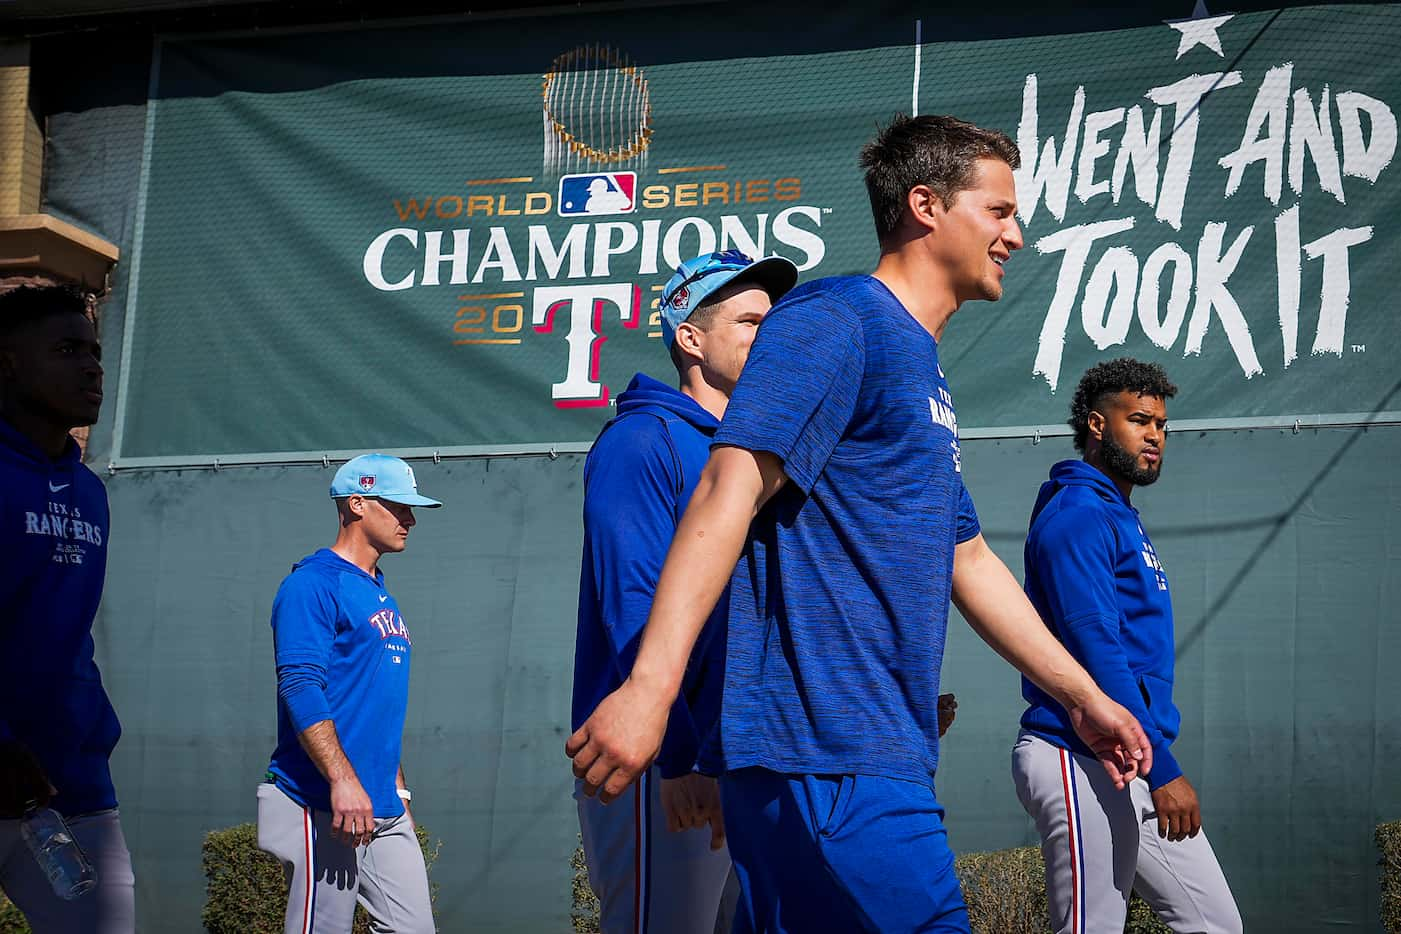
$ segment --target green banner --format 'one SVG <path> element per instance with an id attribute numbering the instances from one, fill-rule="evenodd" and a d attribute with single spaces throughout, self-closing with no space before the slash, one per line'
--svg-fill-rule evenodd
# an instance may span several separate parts
<path id="1" fill-rule="evenodd" d="M 1172 410 L 1176 419 L 1310 416 L 1383 410 L 1399 386 L 1389 354 L 1401 332 L 1384 287 L 1396 237 L 1382 221 L 1401 206 L 1395 163 L 1401 59 L 1401 8 L 1340 6 L 1209 17 L 1131 29 L 976 42 L 939 42 L 937 19 L 849 13 L 862 47 L 804 51 L 797 35 L 777 54 L 759 54 L 754 41 L 708 42 L 698 50 L 668 9 L 299 35 L 169 40 L 159 47 L 149 120 L 141 225 L 132 274 L 117 463 L 355 450 L 516 450 L 587 445 L 635 370 L 668 377 L 655 300 L 672 267 L 699 252 L 726 247 L 793 258 L 805 278 L 870 271 L 877 252 L 856 154 L 879 122 L 900 111 L 953 113 L 1014 135 L 1024 155 L 1017 182 L 1027 248 L 1012 257 L 1002 302 L 969 304 L 952 320 L 942 353 L 965 429 L 1061 423 L 1078 373 L 1095 360 L 1126 353 L 1164 363 L 1184 389 Z"/>

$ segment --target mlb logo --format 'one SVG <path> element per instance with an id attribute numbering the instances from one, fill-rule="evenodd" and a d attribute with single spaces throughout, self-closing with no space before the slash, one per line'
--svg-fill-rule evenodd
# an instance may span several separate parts
<path id="1" fill-rule="evenodd" d="M 361 489 L 368 492 L 374 488 L 376 481 L 376 477 L 372 475 L 368 475 L 359 477 L 359 484 Z"/>
<path id="2" fill-rule="evenodd" d="M 560 179 L 556 212 L 562 217 L 613 215 L 631 213 L 635 210 L 636 172 L 615 172 L 565 175 Z"/>

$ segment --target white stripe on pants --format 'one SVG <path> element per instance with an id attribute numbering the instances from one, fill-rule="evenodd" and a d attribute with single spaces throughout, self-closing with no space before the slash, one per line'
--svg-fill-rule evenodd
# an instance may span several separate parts
<path id="1" fill-rule="evenodd" d="M 132 934 L 135 929 L 135 905 L 134 876 L 117 809 L 111 809 L 65 818 L 75 839 L 93 866 L 97 881 L 95 889 L 72 901 L 60 900 L 21 836 L 18 820 L 0 820 L 0 888 L 25 915 L 34 934 Z"/>
<path id="2" fill-rule="evenodd" d="M 1116 790 L 1102 765 L 1095 759 L 1071 753 L 1024 731 L 1013 748 L 1012 771 L 1020 801 L 1035 822 L 1042 841 L 1051 923 L 1056 934 L 1122 934 L 1130 892 L 1135 889 L 1176 934 L 1240 934 L 1243 924 L 1228 884 L 1204 832 L 1176 843 L 1159 837 L 1157 816 L 1146 780 L 1136 778 L 1126 790 Z"/>
<path id="3" fill-rule="evenodd" d="M 710 851 L 710 827 L 669 832 L 660 799 L 660 774 L 655 767 L 643 773 L 635 785 L 609 806 L 583 794 L 576 781 L 576 793 L 583 846 L 591 885 L 600 902 L 600 927 L 603 934 L 709 934 L 729 932 L 739 889 L 732 877 L 728 848 Z"/>
<path id="4" fill-rule="evenodd" d="M 271 782 L 258 785 L 258 846 L 282 861 L 290 884 L 284 934 L 349 934 L 357 900 L 374 920 L 373 930 L 398 934 L 432 934 L 434 927 L 426 869 L 410 815 L 375 820 L 374 836 L 369 844 L 353 848 L 332 836 L 332 813 L 299 806 Z"/>

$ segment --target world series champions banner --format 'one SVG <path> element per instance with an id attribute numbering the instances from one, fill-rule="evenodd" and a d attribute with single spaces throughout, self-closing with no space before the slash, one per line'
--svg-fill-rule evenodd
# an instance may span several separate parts
<path id="1" fill-rule="evenodd" d="M 301 456 L 375 448 L 406 452 L 578 450 L 590 442 L 635 370 L 669 377 L 656 303 L 675 266 L 700 252 L 728 248 L 792 258 L 804 278 L 871 271 L 878 254 L 857 155 L 877 126 L 898 112 L 950 113 L 1009 133 L 1023 153 L 1016 180 L 1026 246 L 1009 261 L 1003 301 L 968 303 L 948 327 L 941 352 L 965 430 L 1060 424 L 1079 373 L 1094 361 L 1125 353 L 1164 364 L 1181 387 L 1174 419 L 1302 418 L 1400 409 L 1395 352 L 1401 332 L 1390 276 L 1398 256 L 1397 106 L 1401 96 L 1401 7 L 1337 6 L 1209 16 L 1099 32 L 1070 22 L 1063 34 L 981 41 L 941 41 L 932 11 L 851 26 L 879 41 L 804 51 L 802 35 L 697 42 L 674 10 L 454 22 L 389 29 L 162 41 L 152 77 L 138 242 L 132 260 L 116 462 L 134 464 L 244 455 Z"/>

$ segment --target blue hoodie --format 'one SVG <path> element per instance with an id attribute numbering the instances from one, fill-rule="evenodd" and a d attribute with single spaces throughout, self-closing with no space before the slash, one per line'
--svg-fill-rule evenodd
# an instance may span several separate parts
<path id="1" fill-rule="evenodd" d="M 1179 732 L 1180 715 L 1173 703 L 1174 641 L 1173 619 L 1166 575 L 1134 509 L 1105 474 L 1079 460 L 1058 462 L 1040 489 L 1033 511 L 1025 549 L 1026 593 L 1044 621 L 1107 694 L 1130 711 L 1140 722 L 1153 748 L 1153 767 L 1146 780 L 1154 790 L 1183 774 L 1169 748 Z M 1030 705 L 1021 720 L 1024 729 L 1058 746 L 1087 755 L 1093 755 L 1077 737 L 1062 706 L 1024 677 L 1023 694 Z"/>
<path id="2" fill-rule="evenodd" d="M 81 461 L 78 445 L 70 439 L 63 454 L 54 461 L 12 426 L 0 419 L 0 529 L 4 566 L 0 577 L 0 739 L 20 740 L 34 753 L 58 793 L 51 805 L 68 816 L 117 807 L 108 761 L 122 731 L 95 664 L 92 628 L 103 589 L 109 526 L 108 504 L 104 485 Z"/>
<path id="3" fill-rule="evenodd" d="M 395 818 L 405 810 L 396 790 L 407 701 L 412 639 L 394 599 L 384 588 L 382 571 L 373 576 L 324 547 L 296 564 L 281 584 L 273 605 L 272 620 L 278 681 L 278 744 L 268 768 L 279 788 L 300 805 L 330 811 L 329 785 L 299 743 L 298 734 L 322 720 L 332 720 L 342 748 L 373 805 L 375 818 Z"/>
<path id="4" fill-rule="evenodd" d="M 710 440 L 720 423 L 703 408 L 680 391 L 639 372 L 618 399 L 617 415 L 605 425 L 585 464 L 584 533 L 572 708 L 572 728 L 578 729 L 604 697 L 619 687 L 632 668 L 663 564 L 677 525 L 709 456 Z M 727 595 L 720 600 L 694 650 L 656 762 L 663 777 L 672 778 L 693 771 L 700 745 L 717 722 L 724 675 L 723 623 L 728 605 Z"/>

